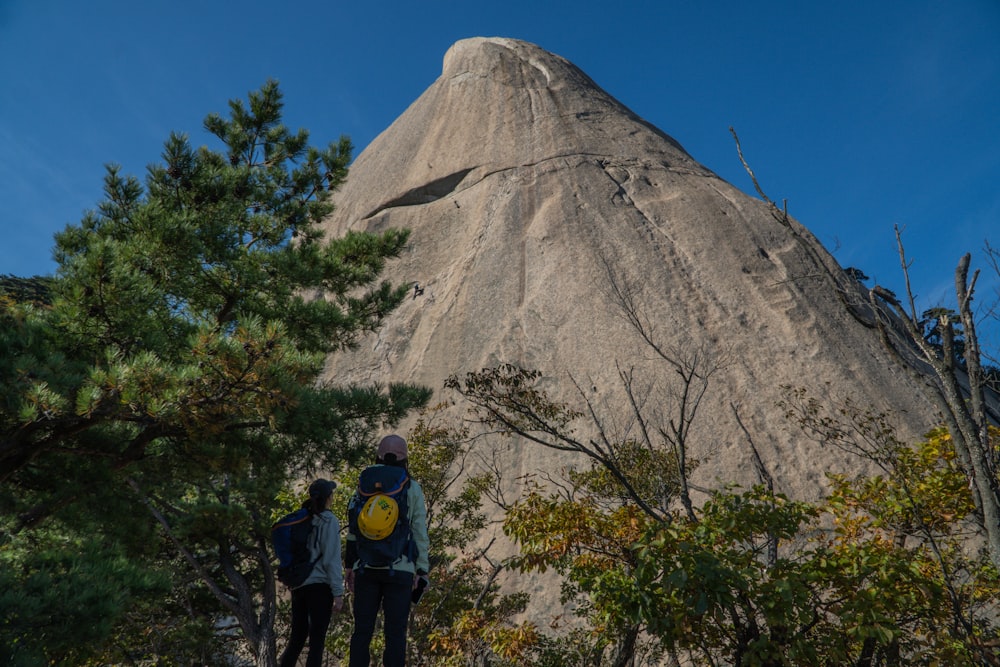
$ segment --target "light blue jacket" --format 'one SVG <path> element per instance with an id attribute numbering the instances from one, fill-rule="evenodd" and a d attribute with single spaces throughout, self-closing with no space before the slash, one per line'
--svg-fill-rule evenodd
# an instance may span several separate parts
<path id="1" fill-rule="evenodd" d="M 334 596 L 338 597 L 344 595 L 343 569 L 341 551 L 340 526 L 338 519 L 329 509 L 313 516 L 312 521 L 314 529 L 311 534 L 309 543 L 310 557 L 315 563 L 312 572 L 302 585 L 321 583 L 328 583 Z"/>

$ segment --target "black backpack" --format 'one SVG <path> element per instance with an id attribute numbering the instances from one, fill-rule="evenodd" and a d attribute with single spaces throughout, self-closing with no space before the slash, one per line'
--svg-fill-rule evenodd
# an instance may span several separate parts
<path id="1" fill-rule="evenodd" d="M 311 560 L 309 541 L 314 530 L 311 513 L 308 508 L 302 508 L 286 515 L 272 525 L 272 545 L 279 562 L 277 573 L 278 580 L 291 589 L 302 585 L 312 572 L 315 562 Z"/>
<path id="2" fill-rule="evenodd" d="M 410 481 L 405 468 L 387 465 L 376 465 L 367 467 L 360 475 L 357 489 L 348 506 L 348 519 L 351 532 L 356 538 L 357 555 L 362 568 L 366 566 L 381 567 L 390 567 L 405 554 L 410 561 L 414 561 L 414 545 L 412 540 L 408 517 L 408 492 Z M 364 535 L 359 527 L 359 516 L 367 503 L 374 498 L 377 502 L 380 495 L 393 500 L 398 507 L 398 513 L 395 524 L 390 534 L 380 539 L 373 539 Z"/>

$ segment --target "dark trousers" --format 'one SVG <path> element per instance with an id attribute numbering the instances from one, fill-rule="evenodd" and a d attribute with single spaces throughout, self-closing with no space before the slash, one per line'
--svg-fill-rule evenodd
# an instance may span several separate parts
<path id="1" fill-rule="evenodd" d="M 373 638 L 378 610 L 382 609 L 385 644 L 382 665 L 386 667 L 404 667 L 406 654 L 406 638 L 414 574 L 407 572 L 366 568 L 356 573 L 354 583 L 353 608 L 355 626 L 350 643 L 350 658 L 349 667 L 370 667 L 370 643 Z"/>
<path id="2" fill-rule="evenodd" d="M 294 667 L 308 637 L 309 647 L 306 663 L 306 667 L 321 667 L 323 659 L 324 646 L 326 634 L 332 615 L 333 595 L 328 583 L 317 583 L 294 589 L 291 595 L 291 614 L 292 620 L 290 637 L 279 663 L 280 667 Z"/>

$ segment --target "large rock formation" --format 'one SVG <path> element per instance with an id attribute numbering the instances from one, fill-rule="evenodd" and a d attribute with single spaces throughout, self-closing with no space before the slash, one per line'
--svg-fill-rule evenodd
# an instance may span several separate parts
<path id="1" fill-rule="evenodd" d="M 633 293 L 658 342 L 678 356 L 699 352 L 706 363 L 725 362 L 712 379 L 690 437 L 691 454 L 702 462 L 693 480 L 706 488 L 730 481 L 746 484 L 756 481 L 748 433 L 780 491 L 810 499 L 820 492 L 826 470 L 859 470 L 860 462 L 805 438 L 776 407 L 785 385 L 802 387 L 820 399 L 851 396 L 856 403 L 899 414 L 904 437 L 919 436 L 936 413 L 926 386 L 890 358 L 860 309 L 848 307 L 856 287 L 807 229 L 726 183 L 687 154 L 678 142 L 636 116 L 568 62 L 533 45 L 509 39 L 478 38 L 459 41 L 446 53 L 441 77 L 357 157 L 328 224 L 330 233 L 402 227 L 412 229 L 410 248 L 387 271 L 391 280 L 420 284 L 414 294 L 360 350 L 331 360 L 326 374 L 337 382 L 408 380 L 440 390 L 445 377 L 507 362 L 543 371 L 548 391 L 581 404 L 576 385 L 595 403 L 621 404 L 620 370 L 635 369 L 636 387 L 667 415 L 677 374 L 655 356 L 623 317 L 609 288 L 613 282 Z M 516 444 L 504 462 L 511 477 L 558 463 L 558 453 Z"/>

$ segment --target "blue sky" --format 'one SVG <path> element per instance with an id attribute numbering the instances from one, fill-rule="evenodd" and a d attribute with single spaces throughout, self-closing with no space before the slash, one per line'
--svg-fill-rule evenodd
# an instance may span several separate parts
<path id="1" fill-rule="evenodd" d="M 751 195 L 754 189 L 737 158 L 729 126 L 737 129 L 746 155 L 766 192 L 812 231 L 844 266 L 856 266 L 891 289 L 903 290 L 892 225 L 903 226 L 919 306 L 945 303 L 957 259 L 968 250 L 985 272 L 979 299 L 985 302 L 999 284 L 980 256 L 984 241 L 1000 242 L 1000 0 L 730 1 L 507 0 L 503 2 L 397 2 L 157 0 L 0 0 L 0 202 L 0 274 L 30 275 L 52 273 L 52 233 L 76 222 L 100 200 L 104 163 L 115 162 L 140 177 L 172 130 L 188 132 L 197 144 L 211 143 L 201 130 L 202 118 L 274 77 L 283 85 L 288 125 L 309 128 L 314 143 L 323 145 L 346 133 L 359 152 L 437 78 L 445 51 L 455 40 L 473 36 L 503 36 L 528 40 L 573 62 L 628 107 L 678 140 L 697 160 Z"/>

